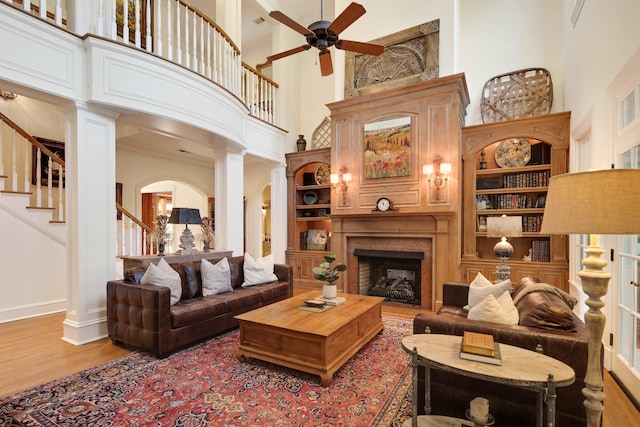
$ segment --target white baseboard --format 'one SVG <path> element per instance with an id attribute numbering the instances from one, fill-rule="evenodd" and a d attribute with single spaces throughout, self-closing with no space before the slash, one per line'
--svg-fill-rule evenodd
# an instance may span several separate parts
<path id="1" fill-rule="evenodd" d="M 4 323 L 19 320 L 46 315 L 65 311 L 67 303 L 66 300 L 56 300 L 52 301 L 49 301 L 33 304 L 5 308 L 0 310 L 0 323 Z"/>

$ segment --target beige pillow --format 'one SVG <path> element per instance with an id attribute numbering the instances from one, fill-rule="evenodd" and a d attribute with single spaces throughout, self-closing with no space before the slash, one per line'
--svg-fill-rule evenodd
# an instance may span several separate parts
<path id="1" fill-rule="evenodd" d="M 470 309 L 467 318 L 473 320 L 511 325 L 517 325 L 519 320 L 519 315 L 516 307 L 514 304 L 509 291 L 505 291 L 497 299 L 493 294 L 489 294 L 483 301 Z"/>
<path id="2" fill-rule="evenodd" d="M 230 269 L 228 260 L 226 257 L 214 264 L 203 258 L 201 261 L 202 288 L 203 296 L 207 296 L 219 294 L 232 291 Z"/>
<path id="3" fill-rule="evenodd" d="M 244 258 L 243 268 L 244 276 L 244 283 L 240 286 L 247 287 L 260 284 L 273 282 L 278 280 L 277 276 L 274 273 L 274 266 L 273 255 L 269 255 L 265 257 L 256 259 L 248 253 L 244 253 Z"/>
<path id="4" fill-rule="evenodd" d="M 489 294 L 493 295 L 496 299 L 506 291 L 511 293 L 512 285 L 511 281 L 508 279 L 502 282 L 494 284 L 480 273 L 478 273 L 475 279 L 471 283 L 469 287 L 468 300 L 468 304 L 463 308 L 466 310 L 470 310 L 478 304 L 484 301 Z"/>
<path id="5" fill-rule="evenodd" d="M 171 296 L 170 304 L 173 305 L 180 301 L 182 293 L 182 288 L 180 275 L 163 259 L 161 259 L 157 266 L 151 263 L 139 283 L 160 286 L 164 286 L 170 288 Z"/>

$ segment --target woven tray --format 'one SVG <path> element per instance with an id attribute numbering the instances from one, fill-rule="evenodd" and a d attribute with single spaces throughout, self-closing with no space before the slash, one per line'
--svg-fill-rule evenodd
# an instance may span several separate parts
<path id="1" fill-rule="evenodd" d="M 528 68 L 493 77 L 485 83 L 482 96 L 481 105 L 482 121 L 486 123 L 536 116 L 550 113 L 553 99 L 553 89 L 551 77 L 548 71 L 542 68 Z"/>

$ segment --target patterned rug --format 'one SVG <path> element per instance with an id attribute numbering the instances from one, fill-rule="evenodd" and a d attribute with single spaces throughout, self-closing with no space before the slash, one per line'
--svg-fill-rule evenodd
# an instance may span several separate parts
<path id="1" fill-rule="evenodd" d="M 0 426 L 226 426 L 396 426 L 410 416 L 411 390 L 411 372 L 410 355 L 401 350 L 400 339 L 411 332 L 411 320 L 384 317 L 384 331 L 375 337 L 353 357 L 335 374 L 330 387 L 320 387 L 320 377 L 253 359 L 241 364 L 234 356 L 239 337 L 237 329 L 162 359 L 157 359 L 146 353 L 135 352 L 113 361 L 10 396 L 0 401 Z"/>

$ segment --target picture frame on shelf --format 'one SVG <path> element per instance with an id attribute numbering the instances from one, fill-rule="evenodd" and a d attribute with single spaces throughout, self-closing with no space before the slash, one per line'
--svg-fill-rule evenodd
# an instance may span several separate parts
<path id="1" fill-rule="evenodd" d="M 484 232 L 482 231 L 486 232 L 487 230 L 487 216 L 485 215 L 478 215 L 477 218 L 477 231 Z"/>
<path id="2" fill-rule="evenodd" d="M 546 192 L 545 194 L 541 194 L 537 196 L 535 204 L 535 208 L 544 208 L 546 204 Z"/>
<path id="3" fill-rule="evenodd" d="M 488 194 L 478 194 L 476 197 L 477 202 L 476 207 L 477 211 L 478 210 L 492 209 L 492 204 Z"/>

